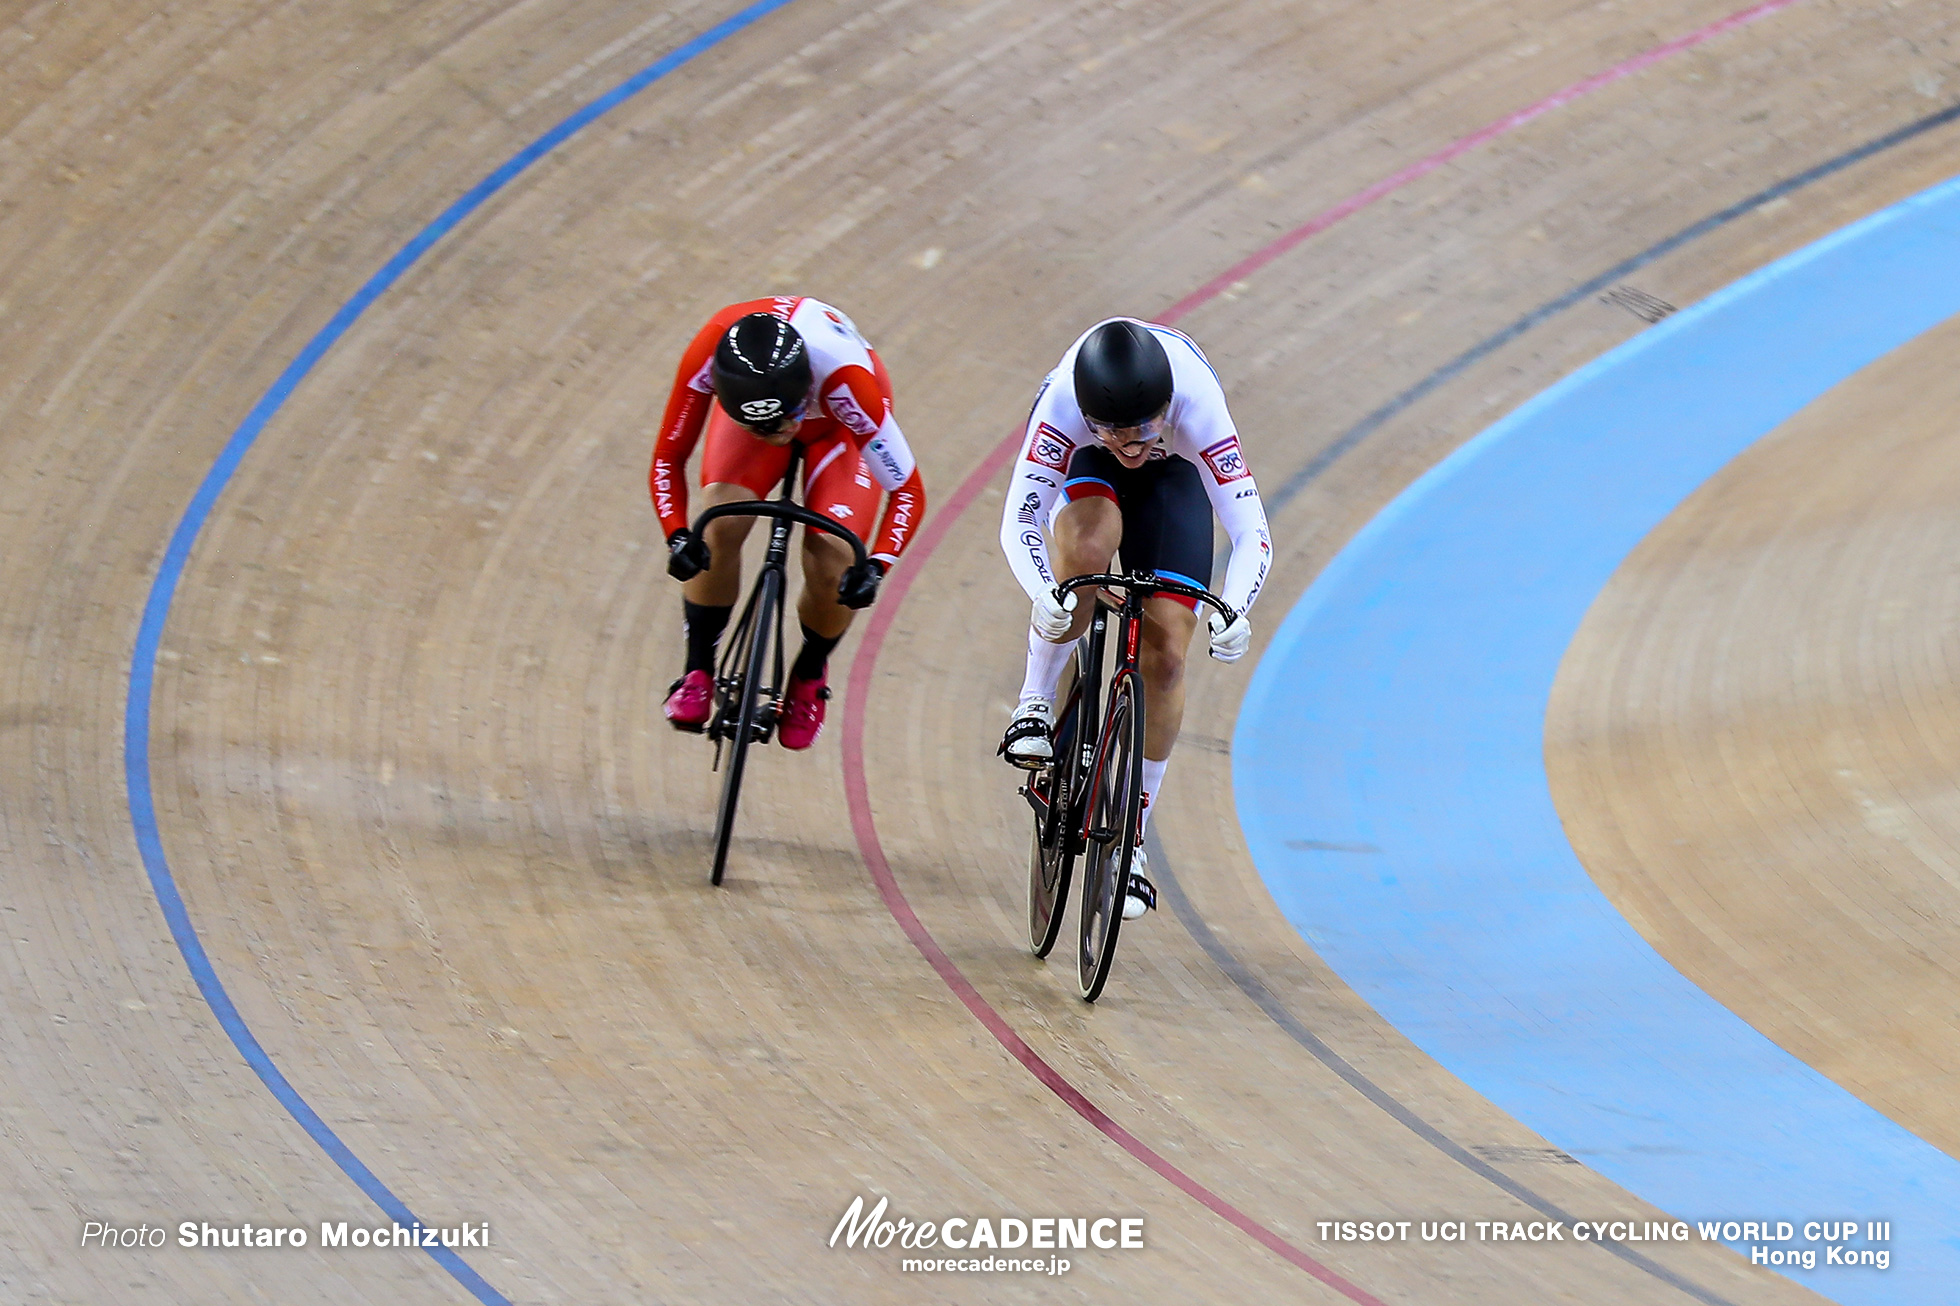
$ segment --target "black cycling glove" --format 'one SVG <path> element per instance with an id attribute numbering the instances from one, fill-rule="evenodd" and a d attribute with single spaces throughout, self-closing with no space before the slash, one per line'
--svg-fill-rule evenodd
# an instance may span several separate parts
<path id="1" fill-rule="evenodd" d="M 868 559 L 862 564 L 853 564 L 844 572 L 839 585 L 839 600 L 847 609 L 860 610 L 871 605 L 875 599 L 885 571 L 885 564 L 875 559 Z"/>
<path id="2" fill-rule="evenodd" d="M 691 530 L 684 527 L 675 531 L 668 539 L 669 558 L 668 573 L 677 580 L 687 581 L 708 568 L 711 563 L 710 550 L 705 541 Z"/>

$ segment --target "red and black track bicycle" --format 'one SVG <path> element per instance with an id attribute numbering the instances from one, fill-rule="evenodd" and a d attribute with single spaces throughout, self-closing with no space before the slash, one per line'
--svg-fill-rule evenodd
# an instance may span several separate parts
<path id="1" fill-rule="evenodd" d="M 724 644 L 715 675 L 715 707 L 705 731 L 716 744 L 715 765 L 724 774 L 715 830 L 711 884 L 722 884 L 749 745 L 768 742 L 780 718 L 786 685 L 783 626 L 786 605 L 787 559 L 792 525 L 798 524 L 839 537 L 852 548 L 856 569 L 867 566 L 864 543 L 846 527 L 794 501 L 792 496 L 802 449 L 793 446 L 780 497 L 732 502 L 708 508 L 695 519 L 692 529 L 702 538 L 707 524 L 721 517 L 746 515 L 773 519 L 763 563 L 733 631 Z"/>
<path id="2" fill-rule="evenodd" d="M 1077 643 L 1055 718 L 1053 758 L 1021 788 L 1035 814 L 1029 865 L 1029 942 L 1034 955 L 1046 958 L 1057 940 L 1076 858 L 1085 857 L 1079 913 L 1078 976 L 1082 998 L 1092 1003 L 1102 994 L 1115 953 L 1130 871 L 1140 834 L 1145 704 L 1138 657 L 1145 599 L 1156 594 L 1183 596 L 1212 607 L 1230 624 L 1238 614 L 1206 589 L 1146 573 L 1087 575 L 1064 582 L 1055 590 L 1058 601 L 1078 588 L 1098 591 L 1088 633 Z M 1117 624 L 1116 661 L 1104 683 L 1105 648 L 1112 616 Z"/>

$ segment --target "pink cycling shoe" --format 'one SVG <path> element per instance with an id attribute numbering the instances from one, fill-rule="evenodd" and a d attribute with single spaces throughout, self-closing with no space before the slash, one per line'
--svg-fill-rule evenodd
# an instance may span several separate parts
<path id="1" fill-rule="evenodd" d="M 810 681 L 793 675 L 789 681 L 778 738 L 782 746 L 791 750 L 808 749 L 816 739 L 825 719 L 826 703 L 830 696 L 826 674 Z"/>
<path id="2" fill-rule="evenodd" d="M 678 730 L 697 733 L 703 730 L 712 713 L 713 699 L 713 678 L 707 671 L 697 669 L 689 671 L 671 686 L 663 710 L 668 721 Z"/>

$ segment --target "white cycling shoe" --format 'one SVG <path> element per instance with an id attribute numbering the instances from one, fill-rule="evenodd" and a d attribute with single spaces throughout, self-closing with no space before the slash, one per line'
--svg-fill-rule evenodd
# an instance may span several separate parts
<path id="1" fill-rule="evenodd" d="M 1136 920 L 1157 907 L 1157 890 L 1147 875 L 1147 857 L 1145 849 L 1140 845 L 1133 850 L 1129 881 L 1123 907 L 1123 920 L 1128 921 Z"/>
<path id="2" fill-rule="evenodd" d="M 1031 698 L 1021 703 L 1008 727 L 999 751 L 1012 765 L 1031 770 L 1039 770 L 1053 759 L 1053 706 L 1047 699 Z"/>

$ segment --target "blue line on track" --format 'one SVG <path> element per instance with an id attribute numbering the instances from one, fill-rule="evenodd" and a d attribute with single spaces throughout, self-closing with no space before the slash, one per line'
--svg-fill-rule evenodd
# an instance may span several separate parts
<path id="1" fill-rule="evenodd" d="M 465 193 L 394 255 L 314 336 L 239 424 L 196 492 L 171 537 L 146 602 L 133 653 L 125 718 L 125 772 L 133 826 L 140 854 L 169 929 L 207 1003 L 239 1052 L 289 1114 L 390 1219 L 405 1226 L 420 1223 L 408 1207 L 350 1150 L 291 1085 L 246 1024 L 215 971 L 189 915 L 165 856 L 154 804 L 150 767 L 150 722 L 156 660 L 175 593 L 199 533 L 246 453 L 305 377 L 375 301 L 433 245 L 521 173 L 586 126 L 701 53 L 792 1 L 761 0 L 700 34 L 559 123 Z M 434 1247 L 429 1254 L 485 1306 L 509 1306 L 509 1301 L 452 1250 Z"/>
<path id="2" fill-rule="evenodd" d="M 1948 1303 L 1960 1274 L 1960 1165 L 1776 1046 L 1674 971 L 1627 923 L 1593 884 L 1565 839 L 1544 772 L 1542 727 L 1558 662 L 1589 606 L 1621 561 L 1679 502 L 1736 455 L 1839 381 L 1960 311 L 1960 180 L 1898 204 L 1770 266 L 1630 341 L 1519 408 L 1419 479 L 1354 539 L 1289 614 L 1256 672 L 1239 716 L 1233 748 L 1239 815 L 1255 860 L 1285 914 L 1345 980 L 1426 1052 L 1502 1108 L 1640 1197 L 1686 1219 L 1892 1220 L 1891 1269 L 1790 1271 L 1804 1285 L 1844 1303 Z"/>

